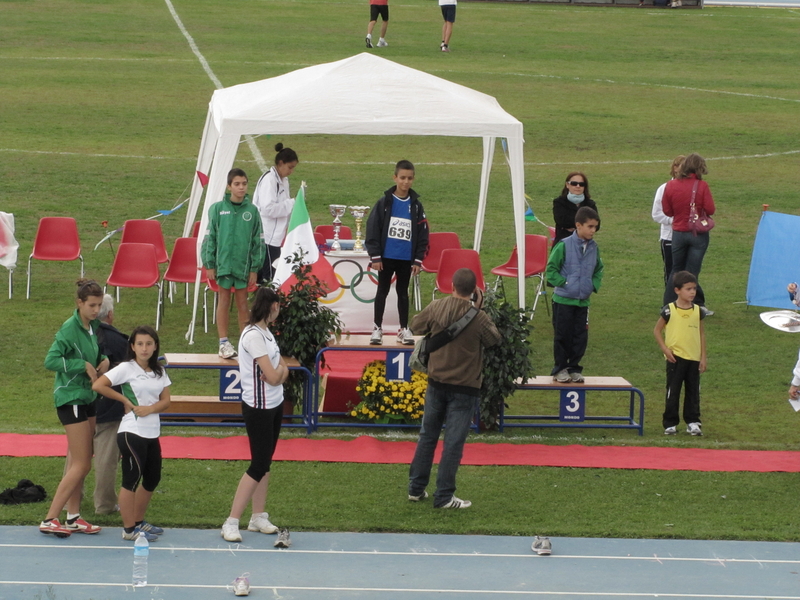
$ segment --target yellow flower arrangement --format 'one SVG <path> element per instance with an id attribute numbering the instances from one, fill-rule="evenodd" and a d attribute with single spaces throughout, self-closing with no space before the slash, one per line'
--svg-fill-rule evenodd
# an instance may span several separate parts
<path id="1" fill-rule="evenodd" d="M 425 396 L 428 378 L 426 374 L 413 371 L 411 381 L 386 381 L 386 361 L 378 360 L 366 365 L 356 388 L 362 401 L 350 410 L 350 415 L 360 420 L 386 424 L 394 423 L 420 424 L 423 415 Z"/>

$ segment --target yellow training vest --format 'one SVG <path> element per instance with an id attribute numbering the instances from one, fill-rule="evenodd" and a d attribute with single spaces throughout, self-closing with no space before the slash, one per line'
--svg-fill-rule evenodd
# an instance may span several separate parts
<path id="1" fill-rule="evenodd" d="M 700 314 L 701 310 L 698 305 L 693 305 L 691 309 L 678 308 L 674 302 L 669 304 L 670 318 L 665 327 L 665 345 L 672 350 L 673 354 L 687 360 L 700 361 L 702 356 L 700 326 Z"/>

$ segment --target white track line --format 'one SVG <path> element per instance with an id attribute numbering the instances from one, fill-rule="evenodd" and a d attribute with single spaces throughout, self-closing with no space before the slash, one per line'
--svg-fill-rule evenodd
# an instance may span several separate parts
<path id="1" fill-rule="evenodd" d="M 214 548 L 202 547 L 150 546 L 151 550 L 159 552 L 171 552 L 184 551 L 188 552 L 235 553 L 285 553 L 315 555 L 350 555 L 373 556 L 438 557 L 481 558 L 507 558 L 546 560 L 595 560 L 618 561 L 671 562 L 693 562 L 727 564 L 800 564 L 800 559 L 765 559 L 747 558 L 693 557 L 660 556 L 656 555 L 644 556 L 580 555 L 553 555 L 545 559 L 536 558 L 532 553 L 515 554 L 509 553 L 441 552 L 425 550 L 391 551 L 367 550 L 358 551 L 338 550 L 313 550 L 293 549 L 289 551 L 278 549 L 245 548 L 233 544 Z M 89 546 L 30 544 L 8 544 L 2 543 L 0 548 L 66 549 L 71 551 L 82 550 L 114 550 L 127 549 L 123 546 L 107 546 L 103 545 Z"/>
<path id="2" fill-rule="evenodd" d="M 479 594 L 483 597 L 492 596 L 560 596 L 628 598 L 694 598 L 752 600 L 763 600 L 766 596 L 772 600 L 800 600 L 800 596 L 789 596 L 730 594 L 695 594 L 648 592 L 623 592 L 555 591 L 494 590 L 429 588 L 389 588 L 306 586 L 251 586 L 251 590 L 270 590 L 332 592 L 345 592 L 362 593 L 366 592 L 416 594 Z M 0 581 L 0 585 L 36 585 L 57 586 L 133 588 L 132 584 L 86 582 L 34 581 Z M 227 586 L 217 585 L 185 584 L 159 584 L 151 583 L 147 586 L 154 592 L 161 588 L 196 589 L 227 589 Z"/>
<path id="3" fill-rule="evenodd" d="M 218 90 L 224 87 L 221 82 L 215 74 L 193 39 L 183 24 L 172 3 L 170 0 L 164 0 L 176 24 L 183 35 L 186 39 L 192 51 L 195 55 L 209 78 Z M 267 170 L 267 165 L 264 159 L 251 136 L 244 136 L 259 168 L 262 172 Z"/>

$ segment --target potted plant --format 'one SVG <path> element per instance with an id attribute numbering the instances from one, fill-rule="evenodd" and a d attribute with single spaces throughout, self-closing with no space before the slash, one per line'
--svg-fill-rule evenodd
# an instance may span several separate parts
<path id="1" fill-rule="evenodd" d="M 293 273 L 297 281 L 287 292 L 277 291 L 281 301 L 279 315 L 271 328 L 283 355 L 293 357 L 313 374 L 317 352 L 324 347 L 332 336 L 341 334 L 342 322 L 336 312 L 320 303 L 319 299 L 328 293 L 327 286 L 312 274 L 312 266 L 300 263 L 299 255 L 294 256 L 295 265 Z M 292 370 L 284 387 L 285 400 L 295 406 L 301 406 L 302 396 L 302 374 Z"/>
<path id="2" fill-rule="evenodd" d="M 503 340 L 499 344 L 484 349 L 484 361 L 480 411 L 482 429 L 496 429 L 502 402 L 516 391 L 515 381 L 520 378 L 525 379 L 533 377 L 532 352 L 528 338 L 530 333 L 530 319 L 525 310 L 511 305 L 505 298 L 502 288 L 496 291 L 486 291 L 483 307 L 494 323 Z"/>

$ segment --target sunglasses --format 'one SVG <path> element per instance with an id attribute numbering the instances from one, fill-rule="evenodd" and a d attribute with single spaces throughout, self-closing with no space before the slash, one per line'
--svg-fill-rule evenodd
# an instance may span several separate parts
<path id="1" fill-rule="evenodd" d="M 584 182 L 574 181 L 570 181 L 569 180 L 568 185 L 580 187 L 585 187 L 586 185 L 586 183 Z"/>

